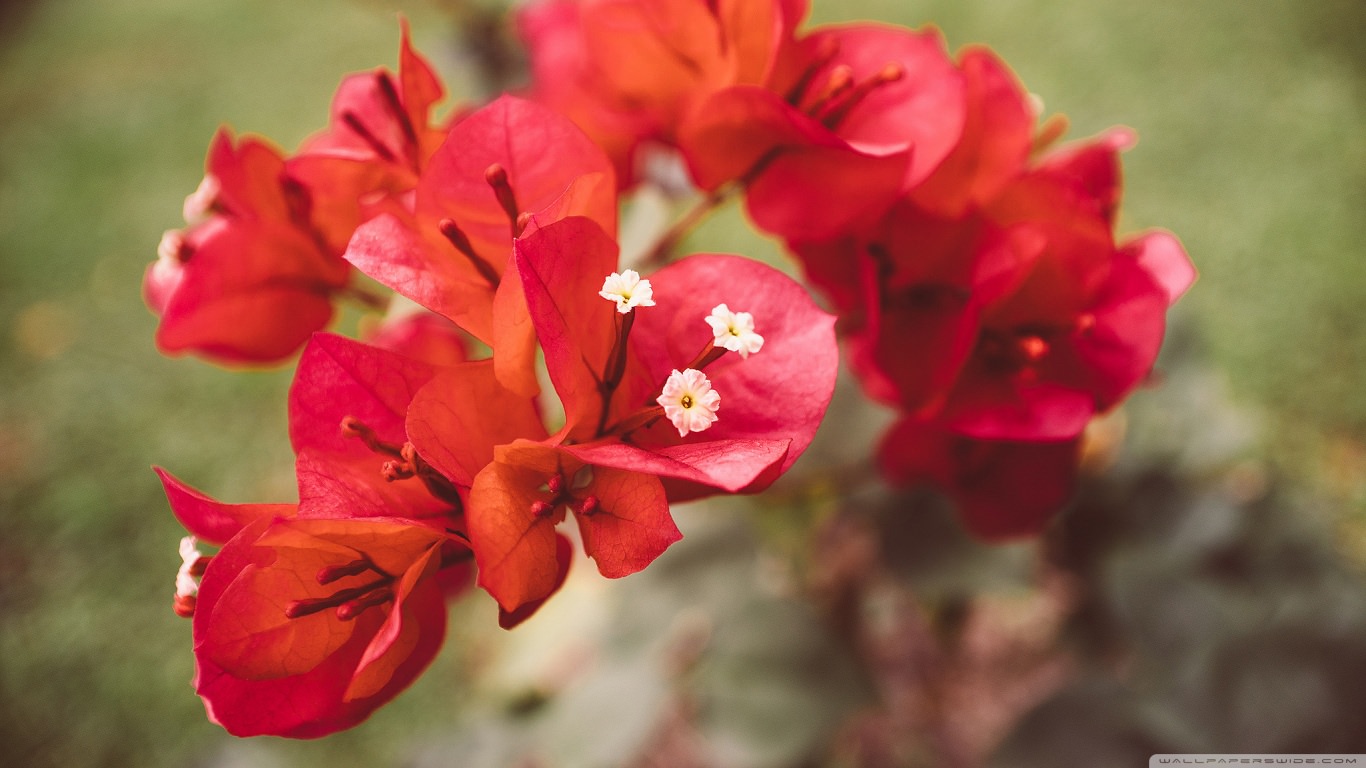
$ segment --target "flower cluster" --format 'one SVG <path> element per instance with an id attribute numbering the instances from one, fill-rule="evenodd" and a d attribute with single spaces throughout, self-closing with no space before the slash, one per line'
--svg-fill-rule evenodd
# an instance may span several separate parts
<path id="1" fill-rule="evenodd" d="M 649 181 L 656 158 L 679 155 L 709 206 L 740 192 L 755 224 L 780 238 L 842 317 L 851 365 L 869 395 L 902 414 L 879 448 L 879 462 L 894 481 L 934 483 L 959 501 L 968 527 L 986 538 L 1037 532 L 1070 492 L 1079 439 L 1089 419 L 1115 405 L 1148 374 L 1161 343 L 1166 309 L 1195 276 L 1176 238 L 1160 231 L 1114 242 L 1122 130 L 1072 148 L 1050 149 L 1062 123 L 1043 121 L 1004 65 L 982 48 L 950 59 L 938 34 L 867 24 L 800 30 L 804 0 L 543 0 L 518 12 L 535 79 L 529 99 L 505 95 L 442 124 L 431 115 L 443 87 L 403 34 L 398 76 L 382 70 L 347 77 L 334 99 L 330 126 L 288 158 L 263 140 L 220 133 L 211 146 L 204 183 L 185 202 L 186 229 L 169 232 L 143 283 L 147 302 L 160 317 L 158 347 L 236 365 L 285 361 L 301 350 L 288 403 L 299 501 L 285 504 L 224 504 L 158 469 L 173 511 L 187 529 L 173 606 L 193 621 L 196 687 L 214 721 L 236 735 L 320 736 L 355 724 L 411 683 L 442 645 L 446 598 L 478 586 L 495 600 L 503 628 L 523 622 L 563 584 L 577 548 L 609 579 L 641 571 L 680 537 L 669 504 L 721 493 L 758 493 L 793 466 L 812 440 L 832 395 L 839 356 L 833 317 L 781 271 L 738 255 L 702 254 L 624 269 L 616 238 L 619 193 Z M 421 309 L 390 315 L 361 341 L 323 332 L 340 297 L 380 310 L 385 300 L 352 285 L 357 272 Z"/>
<path id="2" fill-rule="evenodd" d="M 174 607 L 194 621 L 197 688 L 212 719 L 236 735 L 318 736 L 353 725 L 408 685 L 436 654 L 445 629 L 445 599 L 475 583 L 496 600 L 504 628 L 522 622 L 560 587 L 576 547 L 560 524 L 573 517 L 580 547 L 605 577 L 624 577 L 645 567 L 680 537 L 668 504 L 711 494 L 760 491 L 793 465 L 812 439 L 833 391 L 837 362 L 834 322 L 795 281 L 772 268 L 737 255 L 695 254 L 644 277 L 618 265 L 616 176 L 608 158 L 568 120 L 544 106 L 507 95 L 465 115 L 433 140 L 403 106 L 416 90 L 425 113 L 437 86 L 409 87 L 408 71 L 430 72 L 404 41 L 402 89 L 383 73 L 348 78 L 337 95 L 333 127 L 286 161 L 260 141 L 215 140 L 206 183 L 188 202 L 210 218 L 176 237 L 198 245 L 153 264 L 146 281 L 150 304 L 162 312 L 161 346 L 243 363 L 276 359 L 306 341 L 290 394 L 290 438 L 297 457 L 298 503 L 224 505 L 160 471 L 173 511 L 194 537 L 183 543 Z M 391 317 L 363 342 L 318 332 L 353 268 L 424 308 L 422 312 Z M 278 231 L 307 247 L 317 273 L 290 275 Z M 229 231 L 234 249 L 215 249 L 210 231 Z M 554 393 L 540 393 L 537 361 L 542 358 Z M 196 541 L 222 546 L 213 556 L 198 553 Z M 491 354 L 471 359 L 476 340 Z"/>
<path id="3" fill-rule="evenodd" d="M 1091 417 L 1112 408 L 1149 374 L 1161 343 L 1167 309 L 1193 281 L 1195 272 L 1176 238 L 1159 230 L 1116 242 L 1113 231 L 1120 194 L 1119 153 L 1134 141 L 1122 128 L 1076 145 L 1052 148 L 1067 126 L 1061 116 L 1040 121 L 1039 106 L 992 51 L 971 46 L 952 59 L 935 29 L 911 30 L 866 23 L 801 29 L 802 0 L 670 0 L 547 0 L 523 11 L 520 24 L 530 48 L 538 96 L 568 113 L 612 154 L 626 187 L 646 177 L 660 152 L 680 153 L 696 185 L 717 195 L 740 189 L 753 222 L 780 238 L 841 315 L 853 369 L 870 397 L 898 408 L 901 416 L 879 447 L 879 463 L 893 482 L 930 482 L 956 499 L 969 529 L 986 539 L 1037 533 L 1071 494 L 1081 436 Z"/>

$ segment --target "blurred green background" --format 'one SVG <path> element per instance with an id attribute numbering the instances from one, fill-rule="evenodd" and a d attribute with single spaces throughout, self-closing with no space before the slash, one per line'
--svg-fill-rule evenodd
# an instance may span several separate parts
<path id="1" fill-rule="evenodd" d="M 207 722 L 190 686 L 189 626 L 169 610 L 179 532 L 149 465 L 162 464 L 207 492 L 235 501 L 282 500 L 293 494 L 292 460 L 283 431 L 288 372 L 227 373 L 193 360 L 160 358 L 138 284 L 163 230 L 178 226 L 182 198 L 200 181 L 206 144 L 219 124 L 269 136 L 287 149 L 324 124 L 331 94 L 343 73 L 396 63 L 399 10 L 458 99 L 482 94 L 470 37 L 457 33 L 460 10 L 431 0 L 221 0 L 4 0 L 0 8 L 0 489 L 0 762 L 17 766 L 336 765 L 500 765 L 531 744 L 553 765 L 655 764 L 622 757 L 660 743 L 658 755 L 679 753 L 659 724 L 680 718 L 721 748 L 718 765 L 866 764 L 830 743 L 887 683 L 848 671 L 831 610 L 814 610 L 791 589 L 715 580 L 738 563 L 773 563 L 782 583 L 809 584 L 824 562 L 808 535 L 851 518 L 828 500 L 797 492 L 761 503 L 756 526 L 726 527 L 738 507 L 694 512 L 684 526 L 694 544 L 638 579 L 586 588 L 557 619 L 570 629 L 503 635 L 462 628 L 490 623 L 486 604 L 458 608 L 451 643 L 433 671 L 363 727 L 321 742 L 235 741 Z M 933 21 L 954 48 L 973 42 L 991 44 L 1050 109 L 1070 116 L 1075 138 L 1122 122 L 1142 138 L 1127 156 L 1123 231 L 1161 225 L 1181 235 L 1202 276 L 1174 313 L 1165 388 L 1137 395 L 1128 415 L 1128 447 L 1043 547 L 1060 569 L 1086 583 L 1061 641 L 1091 661 L 1118 646 L 1129 666 L 1087 662 L 1010 736 L 1000 728 L 997 765 L 1060 765 L 1059 754 L 1092 743 L 1088 765 L 1123 764 L 1151 747 L 1339 749 L 1366 730 L 1366 588 L 1366 147 L 1366 4 L 1356 0 L 815 0 L 814 22 L 867 18 L 914 26 Z M 966 596 L 994 585 L 1020 595 L 1037 548 L 984 549 L 961 541 L 930 509 L 911 528 L 866 509 L 852 517 L 881 535 L 883 555 L 941 630 Z M 670 678 L 660 676 L 652 627 L 673 626 L 672 638 L 690 638 L 686 602 L 701 599 L 713 654 L 687 686 L 703 713 L 680 706 Z M 519 659 L 535 659 L 594 610 L 606 611 L 588 630 L 603 673 L 555 698 L 545 670 L 518 671 Z M 774 252 L 730 214 L 704 229 L 708 249 Z M 884 764 L 972 765 L 930 748 L 897 752 Z M 826 451 L 866 450 L 875 434 L 865 429 Z M 758 694 L 726 698 L 727 685 Z"/>

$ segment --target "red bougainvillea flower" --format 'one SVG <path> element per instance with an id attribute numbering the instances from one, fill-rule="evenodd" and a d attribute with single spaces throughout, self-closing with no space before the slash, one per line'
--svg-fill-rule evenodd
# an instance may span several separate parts
<path id="1" fill-rule="evenodd" d="M 260 140 L 249 138 L 235 144 L 229 132 L 221 130 L 209 150 L 205 181 L 186 201 L 186 217 L 191 227 L 164 235 L 156 262 L 147 270 L 143 291 L 148 304 L 161 318 L 156 338 L 160 351 L 170 354 L 192 351 L 226 363 L 274 362 L 293 353 L 332 316 L 332 296 L 347 287 L 350 267 L 327 248 L 309 219 L 311 196 L 307 189 L 287 175 L 282 154 Z"/>
<path id="2" fill-rule="evenodd" d="M 1045 163 L 1007 188 L 987 209 L 992 225 L 1010 232 L 1026 267 L 1013 289 L 995 301 L 984 302 L 975 345 L 944 404 L 940 418 L 964 435 L 1003 440 L 1062 440 L 1078 435 L 1092 416 L 1112 408 L 1149 373 L 1161 345 L 1167 309 L 1194 279 L 1194 271 L 1179 243 L 1167 233 L 1153 231 L 1114 247 L 1111 233 L 1118 182 L 1117 151 L 1128 134 L 1111 135 Z"/>
<path id="3" fill-rule="evenodd" d="M 923 419 L 939 419 L 963 435 L 1002 440 L 1064 440 L 1077 436 L 1091 417 L 1112 407 L 1148 374 L 1161 343 L 1167 308 L 1195 277 L 1181 246 L 1167 233 L 1153 232 L 1115 247 L 1112 231 L 1119 190 L 1118 152 L 1132 140 L 1129 132 L 1120 130 L 1045 157 L 1035 168 L 1014 178 L 984 205 L 971 207 L 962 216 L 945 218 L 904 197 L 886 216 L 871 242 L 852 238 L 795 247 L 811 274 L 850 315 L 851 361 L 872 395 Z"/>
<path id="4" fill-rule="evenodd" d="M 1046 134 L 1036 136 L 1036 109 L 1025 90 L 1005 64 L 989 48 L 969 47 L 959 53 L 958 67 L 963 76 L 965 109 L 962 131 L 948 154 L 930 174 L 910 187 L 907 195 L 919 209 L 947 218 L 962 217 L 973 207 L 985 204 L 1027 169 L 1030 155 L 1037 145 L 1049 141 L 1057 123 L 1045 125 Z"/>
<path id="5" fill-rule="evenodd" d="M 696 182 L 710 191 L 730 182 L 745 183 L 747 208 L 758 226 L 790 240 L 819 240 L 874 223 L 901 192 L 925 179 L 945 158 L 959 140 L 964 128 L 964 77 L 948 57 L 937 30 L 918 31 L 864 24 L 817 29 L 788 51 L 769 87 L 738 86 L 716 92 L 698 107 L 680 129 L 680 143 Z"/>
<path id="6" fill-rule="evenodd" d="M 909 418 L 899 421 L 885 436 L 878 451 L 878 463 L 889 480 L 900 485 L 930 483 L 956 503 L 965 527 L 977 538 L 994 541 L 1039 534 L 1072 494 L 1076 482 L 1080 438 L 1051 442 L 984 441 L 958 435 L 933 423 Z"/>
<path id="7" fill-rule="evenodd" d="M 810 441 L 832 394 L 837 359 L 832 317 L 818 309 L 801 287 L 774 269 L 741 257 L 695 254 L 644 279 L 616 271 L 617 244 L 592 220 L 572 216 L 516 241 L 516 266 L 551 378 L 564 410 L 564 425 L 549 437 L 532 405 L 461 372 L 440 375 L 418 394 L 409 410 L 408 433 L 419 455 L 458 485 L 470 487 L 466 518 L 481 583 L 508 612 L 545 595 L 568 553 L 556 548 L 555 526 L 571 512 L 578 523 L 587 553 L 606 577 L 624 576 L 643 568 L 679 537 L 667 503 L 713 493 L 760 490 L 793 464 Z M 492 423 L 503 427 L 511 419 L 526 421 L 520 439 L 496 446 L 490 463 L 469 451 L 469 435 L 489 435 Z M 718 336 L 737 339 L 749 353 L 746 359 L 715 343 Z M 725 329 L 719 333 L 708 320 L 725 317 Z M 745 319 L 727 307 L 744 307 Z"/>
<path id="8" fill-rule="evenodd" d="M 237 735 L 272 734 L 311 738 L 353 725 L 408 685 L 439 649 L 445 626 L 444 594 L 470 583 L 470 554 L 463 535 L 463 502 L 459 490 L 425 464 L 405 445 L 403 422 L 410 397 L 441 369 L 432 364 L 334 336 L 318 335 L 304 352 L 290 395 L 291 438 L 297 453 L 298 504 L 226 504 L 214 501 L 158 469 L 174 512 L 195 538 L 224 545 L 220 552 L 205 559 L 187 549 L 177 583 L 176 612 L 195 617 L 196 686 L 213 720 Z M 526 617 L 505 615 L 506 625 Z"/>
<path id="9" fill-rule="evenodd" d="M 1072 491 L 1079 435 L 1094 416 L 1114 407 L 1149 374 L 1163 339 L 1166 311 L 1194 280 L 1195 272 L 1177 239 L 1157 230 L 1115 245 L 1113 231 L 1121 187 L 1118 153 L 1133 143 L 1132 133 L 1122 129 L 1036 157 L 1040 147 L 1055 139 L 1062 123 L 1050 120 L 1035 134 L 1033 108 L 1008 71 L 986 51 L 970 50 L 962 56 L 969 105 L 962 140 L 934 172 L 897 201 L 875 228 L 820 242 L 789 243 L 812 279 L 842 311 L 852 366 L 870 396 L 901 408 L 904 417 L 879 448 L 879 462 L 894 482 L 929 482 L 959 502 L 969 528 L 984 539 L 1036 533 Z"/>
<path id="10" fill-rule="evenodd" d="M 430 109 L 443 90 L 429 66 L 411 48 L 404 28 L 398 83 L 384 70 L 347 77 L 333 102 L 333 126 L 308 142 L 300 153 L 288 158 L 261 140 L 248 138 L 235 144 L 226 129 L 219 132 L 210 148 L 205 179 L 184 204 L 188 229 L 166 233 L 143 283 L 146 302 L 161 318 L 157 336 L 158 347 L 166 353 L 194 352 L 224 363 L 271 363 L 289 357 L 332 318 L 334 297 L 347 290 L 351 269 L 340 256 L 358 224 L 377 208 L 396 205 L 395 199 L 411 191 L 424 164 L 446 133 L 430 125 Z"/>
<path id="11" fill-rule="evenodd" d="M 515 236 L 568 215 L 588 216 L 610 231 L 616 228 L 616 198 L 612 167 L 600 150 L 570 122 L 546 107 L 506 95 L 461 121 L 433 156 L 415 191 L 415 211 L 382 213 L 358 229 L 345 257 L 363 272 L 454 323 L 497 350 L 496 365 L 505 385 L 528 396 L 535 393 L 534 342 L 519 285 L 514 281 L 500 288 Z"/>
<path id="12" fill-rule="evenodd" d="M 368 505 L 364 491 L 331 497 L 304 497 L 300 504 L 224 504 L 206 497 L 158 469 L 175 514 L 195 536 L 211 542 L 227 542 L 217 554 L 204 558 L 193 551 L 193 539 L 181 544 L 185 562 L 177 579 L 176 610 L 194 618 L 196 686 L 211 719 L 235 735 L 319 736 L 354 725 L 410 684 L 440 648 L 445 626 L 443 584 L 435 578 L 440 567 L 461 565 L 468 557 L 464 544 L 444 531 L 410 519 L 381 516 L 393 508 Z M 300 477 L 326 475 L 329 465 L 300 458 Z M 344 504 L 351 518 L 326 517 Z M 332 489 L 345 487 L 350 478 L 339 477 Z"/>
<path id="13" fill-rule="evenodd" d="M 261 520 L 246 527 L 214 556 L 201 581 L 194 621 L 196 672 L 194 683 L 211 719 L 235 735 L 321 736 L 356 724 L 409 685 L 430 662 L 442 644 L 446 624 L 444 594 L 435 577 L 451 538 L 442 532 L 399 518 L 340 519 L 299 519 Z"/>
<path id="14" fill-rule="evenodd" d="M 530 54 L 534 80 L 534 97 L 567 115 L 609 154 L 617 170 L 619 183 L 627 187 L 639 179 L 643 143 L 675 145 L 677 125 L 709 94 L 732 85 L 763 85 L 770 77 L 781 48 L 790 43 L 794 26 L 806 13 L 806 0 L 550 0 L 529 5 L 518 14 L 518 26 Z"/>

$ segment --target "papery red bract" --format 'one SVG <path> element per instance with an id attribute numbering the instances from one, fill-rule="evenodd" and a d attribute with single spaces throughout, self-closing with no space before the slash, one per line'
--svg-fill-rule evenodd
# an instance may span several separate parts
<path id="1" fill-rule="evenodd" d="M 806 12 L 805 3 L 766 0 L 551 0 L 527 5 L 518 15 L 518 28 L 530 52 L 534 81 L 534 97 L 568 115 L 608 153 L 616 167 L 619 184 L 630 187 L 642 174 L 641 148 L 650 144 L 673 145 L 679 124 L 711 93 L 732 85 L 761 85 L 767 81 L 782 47 L 790 42 L 794 26 Z"/>
<path id="2" fill-rule="evenodd" d="M 785 456 L 777 467 L 779 474 L 792 466 L 811 442 L 832 396 L 839 359 L 834 339 L 834 317 L 818 307 L 804 288 L 778 271 L 752 259 L 732 255 L 700 254 L 682 259 L 652 275 L 658 305 L 642 314 L 633 338 L 640 361 L 640 382 L 651 382 L 653 393 L 669 372 L 709 342 L 713 333 L 704 319 L 717 303 L 753 314 L 766 342 L 761 351 L 745 359 L 729 353 L 707 368 L 708 377 L 725 398 L 722 417 L 705 435 L 718 454 L 712 461 L 725 462 L 728 450 L 743 455 L 763 444 L 787 443 Z M 635 445 L 666 455 L 680 455 L 686 445 L 702 446 L 658 424 L 634 438 Z"/>
<path id="3" fill-rule="evenodd" d="M 878 461 L 886 477 L 901 485 L 929 483 L 956 502 L 966 529 L 983 540 L 996 541 L 1040 534 L 1058 510 L 1071 497 L 1077 474 L 1079 439 L 1047 442 L 981 441 L 959 435 L 934 424 L 907 418 L 900 421 L 884 436 L 878 451 Z"/>
<path id="4" fill-rule="evenodd" d="M 172 510 L 178 521 L 193 535 L 209 543 L 220 545 L 237 535 L 244 528 L 257 521 L 294 517 L 297 513 L 297 504 L 231 504 L 220 502 L 187 485 L 160 467 L 153 467 L 160 479 Z"/>
<path id="5" fill-rule="evenodd" d="M 412 682 L 438 651 L 446 631 L 444 599 L 435 577 L 446 535 L 428 528 L 393 519 L 347 520 L 262 520 L 245 528 L 214 557 L 201 582 L 194 622 L 196 665 L 195 688 L 205 702 L 210 719 L 237 736 L 268 734 L 310 739 L 353 726 Z M 332 606 L 292 618 L 285 611 L 296 601 L 330 601 L 347 589 L 364 599 L 382 589 L 390 596 L 361 609 L 355 617 L 344 621 Z M 321 569 L 343 567 L 359 559 L 370 561 L 374 570 L 319 584 Z"/>
<path id="6" fill-rule="evenodd" d="M 156 344 L 165 353 L 195 352 L 226 363 L 274 362 L 295 352 L 312 332 L 324 326 L 332 316 L 332 296 L 348 284 L 350 267 L 327 250 L 307 217 L 308 192 L 287 176 L 281 153 L 259 140 L 248 138 L 235 144 L 230 134 L 223 129 L 210 147 L 206 178 L 211 194 L 191 207 L 203 207 L 190 213 L 209 217 L 178 235 L 179 241 L 148 270 L 145 291 L 149 304 L 161 317 Z"/>
<path id="7" fill-rule="evenodd" d="M 817 29 L 786 53 L 780 74 L 768 88 L 737 87 L 719 91 L 698 107 L 680 130 L 680 142 L 694 178 L 706 190 L 737 180 L 746 184 L 746 206 L 758 226 L 790 240 L 819 240 L 874 223 L 901 192 L 922 180 L 943 161 L 963 133 L 965 79 L 948 58 L 937 31 L 918 32 L 865 24 Z"/>
<path id="8" fill-rule="evenodd" d="M 246 138 L 235 145 L 228 131 L 220 130 L 210 149 L 204 184 L 186 201 L 187 230 L 167 233 L 154 263 L 143 280 L 146 302 L 161 318 L 157 336 L 158 348 L 167 353 L 193 352 L 228 364 L 273 363 L 287 358 L 332 318 L 334 297 L 347 290 L 352 270 L 340 256 L 356 227 L 376 211 L 397 206 L 417 182 L 419 172 L 446 132 L 431 125 L 431 107 L 443 90 L 429 66 L 411 48 L 404 25 L 399 84 L 383 69 L 345 79 L 333 103 L 333 125 L 288 158 L 262 141 Z"/>
<path id="9" fill-rule="evenodd" d="M 535 394 L 534 338 L 517 285 L 502 289 L 499 282 L 511 255 L 514 221 L 485 176 L 492 166 L 502 168 L 519 213 L 531 214 L 528 224 L 532 229 L 568 215 L 589 216 L 610 232 L 616 228 L 615 184 L 610 163 L 582 132 L 553 111 L 528 101 L 504 96 L 459 122 L 433 157 L 415 191 L 414 213 L 384 213 L 358 229 L 345 257 L 368 275 L 451 321 L 497 350 L 496 364 L 504 384 L 523 394 Z M 457 227 L 466 243 L 457 247 L 442 228 Z"/>
<path id="10" fill-rule="evenodd" d="M 594 467 L 587 482 L 566 493 L 580 503 L 578 507 L 554 500 L 554 495 L 540 490 L 552 476 L 573 484 L 586 465 L 552 446 L 521 440 L 499 447 L 494 461 L 478 474 L 470 495 L 470 536 L 479 569 L 479 582 L 509 612 L 527 603 L 542 599 L 557 587 L 556 576 L 563 566 L 554 528 L 572 508 L 583 539 L 585 553 L 596 561 L 599 571 L 609 578 L 625 576 L 642 569 L 681 536 L 670 516 L 663 488 L 657 478 L 646 474 Z M 582 504 L 591 497 L 596 505 L 587 511 Z M 537 512 L 536 503 L 548 505 L 548 510 Z"/>
<path id="11" fill-rule="evenodd" d="M 942 162 L 923 181 L 913 184 L 908 194 L 919 208 L 949 217 L 962 216 L 971 206 L 985 204 L 1009 182 L 1024 171 L 1033 145 L 1035 117 L 1023 88 L 1006 66 L 988 48 L 972 47 L 960 53 L 958 63 L 964 79 L 965 114 L 963 128 L 957 142 Z"/>

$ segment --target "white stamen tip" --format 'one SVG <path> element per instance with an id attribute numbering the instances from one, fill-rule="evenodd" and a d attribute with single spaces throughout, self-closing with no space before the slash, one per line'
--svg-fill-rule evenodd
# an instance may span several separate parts
<path id="1" fill-rule="evenodd" d="M 636 271 L 628 269 L 620 273 L 614 272 L 605 279 L 599 294 L 603 298 L 616 303 L 618 313 L 627 314 L 636 306 L 655 306 L 652 296 L 652 288 L 648 279 L 641 279 Z"/>
<path id="2" fill-rule="evenodd" d="M 197 578 L 192 574 L 192 570 L 202 555 L 197 549 L 197 539 L 193 536 L 182 537 L 179 547 L 179 552 L 183 562 L 179 569 L 176 579 L 176 597 L 183 597 L 196 596 L 199 586 Z"/>
<path id="3" fill-rule="evenodd" d="M 763 345 L 765 339 L 754 331 L 754 318 L 749 312 L 732 312 L 725 303 L 715 306 L 706 320 L 713 330 L 715 346 L 739 353 L 742 358 L 747 358 L 750 354 L 759 352 Z"/>
<path id="4" fill-rule="evenodd" d="M 685 436 L 691 432 L 702 432 L 718 420 L 716 413 L 719 407 L 720 395 L 712 389 L 709 379 L 700 370 L 690 369 L 681 372 L 676 369 L 671 372 L 656 402 L 664 408 L 665 414 L 679 431 L 680 436 Z"/>

